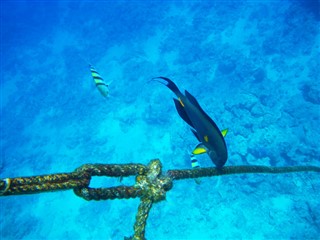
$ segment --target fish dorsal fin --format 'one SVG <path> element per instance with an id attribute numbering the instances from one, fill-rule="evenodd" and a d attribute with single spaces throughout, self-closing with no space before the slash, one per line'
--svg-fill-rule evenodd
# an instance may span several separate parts
<path id="1" fill-rule="evenodd" d="M 207 152 L 207 148 L 205 147 L 203 143 L 199 143 L 192 152 L 192 154 L 196 155 L 203 154 Z"/>
<path id="2" fill-rule="evenodd" d="M 183 107 L 178 99 L 173 99 L 178 113 L 183 120 L 189 125 L 193 128 L 194 128 L 194 127 L 190 119 L 184 109 L 184 107 Z"/>
<path id="3" fill-rule="evenodd" d="M 190 94 L 186 89 L 185 91 L 185 95 L 190 102 L 197 107 L 201 109 L 202 109 L 200 105 L 194 96 Z"/>
<path id="4" fill-rule="evenodd" d="M 226 136 L 228 132 L 228 128 L 223 130 L 222 129 L 221 133 L 224 138 Z"/>

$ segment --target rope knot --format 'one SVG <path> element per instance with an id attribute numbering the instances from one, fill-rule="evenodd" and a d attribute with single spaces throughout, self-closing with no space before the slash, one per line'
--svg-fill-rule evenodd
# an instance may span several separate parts
<path id="1" fill-rule="evenodd" d="M 152 200 L 153 202 L 157 202 L 165 199 L 166 195 L 166 191 L 170 190 L 172 187 L 172 179 L 168 177 L 162 176 L 162 167 L 161 163 L 159 159 L 156 159 L 151 161 L 148 165 L 147 172 L 143 175 L 138 175 L 136 178 L 136 182 L 135 186 L 136 188 L 140 188 L 142 191 L 142 196 L 145 198 Z"/>

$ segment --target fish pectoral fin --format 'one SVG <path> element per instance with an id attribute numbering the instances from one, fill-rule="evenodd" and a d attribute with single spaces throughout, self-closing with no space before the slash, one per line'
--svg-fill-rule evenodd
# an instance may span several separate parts
<path id="1" fill-rule="evenodd" d="M 192 153 L 192 154 L 197 155 L 203 154 L 207 152 L 207 148 L 205 147 L 203 143 L 199 143 L 195 148 Z"/>
<path id="2" fill-rule="evenodd" d="M 226 136 L 228 132 L 228 128 L 223 130 L 222 129 L 221 133 L 224 138 Z"/>

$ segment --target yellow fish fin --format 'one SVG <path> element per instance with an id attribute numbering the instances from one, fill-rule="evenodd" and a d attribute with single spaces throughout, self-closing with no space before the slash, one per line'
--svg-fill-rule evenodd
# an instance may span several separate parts
<path id="1" fill-rule="evenodd" d="M 207 150 L 205 146 L 201 143 L 197 145 L 193 151 L 192 154 L 197 155 L 202 154 L 207 152 Z"/>
<path id="2" fill-rule="evenodd" d="M 208 142 L 209 140 L 208 136 L 206 134 L 204 137 L 205 142 Z"/>
<path id="3" fill-rule="evenodd" d="M 221 131 L 222 136 L 225 137 L 227 135 L 228 131 L 228 129 L 225 129 Z"/>

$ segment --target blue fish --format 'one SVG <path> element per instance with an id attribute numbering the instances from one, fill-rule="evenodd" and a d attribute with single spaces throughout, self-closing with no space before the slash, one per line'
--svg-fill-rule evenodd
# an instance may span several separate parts
<path id="1" fill-rule="evenodd" d="M 191 95 L 188 91 L 185 91 L 185 95 L 180 92 L 180 91 L 174 82 L 168 78 L 164 77 L 157 77 L 153 79 L 167 86 L 177 97 L 177 99 L 174 98 L 175 106 L 181 118 L 190 126 L 191 126 L 191 130 L 200 143 L 196 147 L 193 151 L 192 154 L 196 155 L 199 154 L 207 153 L 217 168 L 222 168 L 225 164 L 228 158 L 228 154 L 226 144 L 224 138 L 228 132 L 228 128 L 222 131 L 221 132 L 215 123 L 201 107 L 195 97 Z"/>

